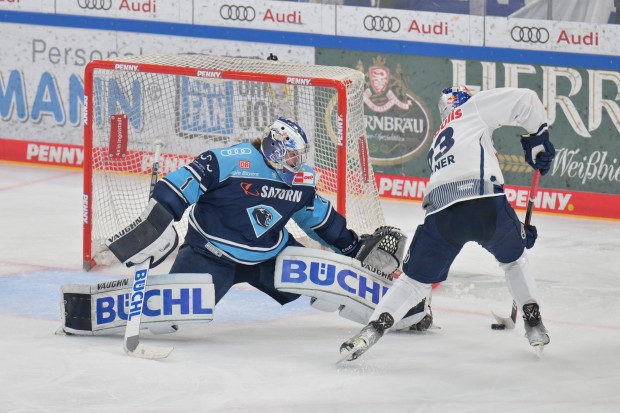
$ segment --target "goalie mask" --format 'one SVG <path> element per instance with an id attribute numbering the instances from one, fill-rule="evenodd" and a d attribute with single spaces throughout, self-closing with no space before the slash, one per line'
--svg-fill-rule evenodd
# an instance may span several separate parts
<path id="1" fill-rule="evenodd" d="M 447 118 L 451 111 L 456 108 L 467 102 L 472 95 L 468 88 L 465 86 L 454 86 L 443 89 L 438 103 L 438 107 L 442 121 Z"/>
<path id="2" fill-rule="evenodd" d="M 261 152 L 269 164 L 273 167 L 284 182 L 291 186 L 295 176 L 301 169 L 306 162 L 309 144 L 305 133 L 298 124 L 290 120 L 283 118 L 278 118 L 273 124 L 266 129 L 261 144 Z"/>

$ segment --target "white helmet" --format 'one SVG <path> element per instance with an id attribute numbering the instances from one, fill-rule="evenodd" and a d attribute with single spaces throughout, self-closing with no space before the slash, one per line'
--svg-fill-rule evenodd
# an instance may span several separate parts
<path id="1" fill-rule="evenodd" d="M 295 176 L 301 169 L 306 162 L 309 145 L 306 135 L 302 128 L 296 123 L 288 119 L 280 117 L 270 126 L 265 131 L 261 144 L 261 151 L 264 157 L 286 183 L 291 186 Z"/>
<path id="2" fill-rule="evenodd" d="M 468 88 L 463 85 L 457 86 L 450 87 L 443 89 L 438 102 L 438 107 L 442 121 L 445 120 L 452 110 L 460 106 L 466 102 L 472 95 Z"/>

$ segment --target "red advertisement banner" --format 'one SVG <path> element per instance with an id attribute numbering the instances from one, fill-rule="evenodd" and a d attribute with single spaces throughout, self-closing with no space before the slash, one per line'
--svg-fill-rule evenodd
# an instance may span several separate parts
<path id="1" fill-rule="evenodd" d="M 0 137 L 0 161 L 5 161 L 46 165 L 64 166 L 81 168 L 84 160 L 84 151 L 82 145 L 75 145 L 54 143 L 1 139 Z"/>
<path id="2" fill-rule="evenodd" d="M 535 202 L 535 208 L 540 211 L 554 214 L 587 217 L 613 219 L 620 219 L 620 195 L 550 189 L 540 187 Z M 379 191 L 379 196 L 383 199 L 394 199 L 422 201 L 429 178 L 420 178 L 394 175 L 376 174 L 375 177 Z M 515 209 L 522 210 L 527 209 L 529 187 L 505 185 L 505 192 L 507 199 Z M 544 176 L 541 180 L 541 185 L 544 185 Z"/>
<path id="3" fill-rule="evenodd" d="M 561 215 L 613 219 L 620 219 L 620 195 L 550 189 L 540 187 L 535 202 L 535 207 L 538 211 Z M 76 145 L 49 143 L 17 140 L 0 139 L 0 161 L 81 168 L 84 160 L 84 151 L 82 146 Z M 428 182 L 427 178 L 380 174 L 376 174 L 375 178 L 381 199 L 391 199 L 421 201 Z M 515 209 L 524 210 L 527 206 L 529 187 L 506 185 L 505 192 L 508 200 Z M 140 173 L 148 173 L 149 157 L 153 155 L 142 151 L 137 157 L 128 157 L 127 162 L 122 169 L 126 171 L 134 171 Z M 189 162 L 192 158 L 183 156 L 170 156 L 163 162 L 168 165 L 163 172 L 167 173 Z M 544 176 L 540 182 L 544 185 Z"/>

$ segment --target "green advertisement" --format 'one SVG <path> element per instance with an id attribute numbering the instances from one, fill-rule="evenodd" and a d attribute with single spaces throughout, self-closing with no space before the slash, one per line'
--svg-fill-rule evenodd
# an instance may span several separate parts
<path id="1" fill-rule="evenodd" d="M 383 174 L 428 177 L 430 173 L 426 158 L 431 140 L 440 123 L 437 102 L 441 90 L 447 86 L 465 84 L 474 92 L 499 87 L 523 87 L 535 90 L 546 108 L 550 127 L 550 135 L 556 149 L 556 156 L 551 170 L 541 182 L 541 186 L 563 190 L 620 194 L 620 72 L 616 71 L 546 66 L 530 64 L 471 60 L 326 49 L 317 49 L 316 64 L 345 66 L 358 69 L 365 74 L 364 106 L 369 153 L 375 172 Z M 494 140 L 500 162 L 507 184 L 528 186 L 531 179 L 531 168 L 525 163 L 518 135 L 529 132 L 517 127 L 504 127 L 495 131 Z"/>

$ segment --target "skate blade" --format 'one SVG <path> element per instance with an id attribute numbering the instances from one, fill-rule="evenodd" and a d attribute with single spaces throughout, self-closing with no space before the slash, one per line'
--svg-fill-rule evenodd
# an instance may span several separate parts
<path id="1" fill-rule="evenodd" d="M 364 344 L 362 343 L 357 343 L 350 349 L 346 349 L 340 353 L 341 356 L 336 363 L 337 365 L 340 364 L 345 361 L 353 361 L 357 359 L 361 354 L 355 355 L 356 353 L 364 348 Z"/>
<path id="2" fill-rule="evenodd" d="M 352 353 L 348 352 L 343 352 L 345 353 L 341 353 L 341 357 L 336 361 L 336 365 L 338 365 L 344 362 L 345 361 L 352 361 L 355 359 L 347 360 L 351 357 Z"/>
<path id="3" fill-rule="evenodd" d="M 533 346 L 536 356 L 537 354 L 538 359 L 542 359 L 544 347 L 544 344 L 538 344 Z"/>

